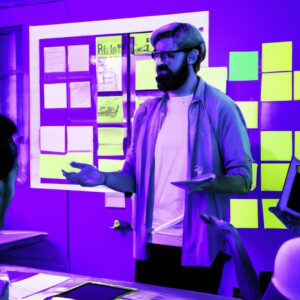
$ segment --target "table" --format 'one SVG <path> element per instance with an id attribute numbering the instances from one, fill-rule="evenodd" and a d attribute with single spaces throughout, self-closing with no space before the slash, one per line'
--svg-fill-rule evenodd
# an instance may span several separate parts
<path id="1" fill-rule="evenodd" d="M 16 293 L 18 288 L 17 286 L 21 281 L 23 279 L 27 277 L 32 278 L 33 275 L 40 274 L 35 276 L 43 276 L 42 285 L 48 282 L 45 278 L 45 276 L 50 276 L 52 281 L 57 276 L 64 276 L 68 277 L 62 280 L 64 281 L 56 285 L 42 290 L 43 291 L 34 291 L 36 284 L 33 288 L 33 293 L 25 299 L 27 300 L 40 300 L 50 296 L 56 295 L 67 289 L 78 285 L 87 281 L 91 281 L 100 283 L 109 284 L 138 289 L 139 290 L 125 297 L 124 299 L 141 300 L 153 299 L 165 300 L 170 299 L 174 300 L 187 299 L 212 300 L 238 300 L 235 298 L 212 295 L 209 294 L 162 287 L 145 284 L 100 278 L 84 276 L 68 273 L 50 271 L 18 266 L 6 265 L 0 265 L 0 272 L 7 272 L 11 280 L 10 287 L 10 299 L 23 299 L 23 297 L 14 298 L 14 294 Z M 17 274 L 12 278 L 11 273 Z"/>
<path id="2" fill-rule="evenodd" d="M 47 239 L 48 233 L 44 232 L 28 231 L 6 230 L 0 230 L 0 252 L 24 247 L 33 244 L 40 242 L 46 239 Z"/>

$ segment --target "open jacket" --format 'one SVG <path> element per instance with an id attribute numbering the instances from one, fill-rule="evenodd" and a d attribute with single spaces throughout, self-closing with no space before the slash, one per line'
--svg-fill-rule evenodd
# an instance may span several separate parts
<path id="1" fill-rule="evenodd" d="M 251 186 L 252 176 L 252 159 L 248 137 L 244 119 L 237 105 L 227 96 L 217 89 L 211 86 L 200 78 L 188 111 L 188 170 L 186 176 L 187 180 L 193 178 L 197 175 L 195 170 L 202 170 L 202 173 L 213 173 L 217 176 L 228 174 L 240 174 Z M 151 238 L 151 231 L 154 194 L 154 155 L 157 136 L 167 113 L 168 94 L 166 93 L 163 97 L 150 99 L 140 106 L 135 115 L 131 145 L 127 152 L 126 159 L 122 171 L 134 175 L 136 184 L 136 192 L 133 206 L 134 248 L 134 258 L 139 259 L 147 259 L 147 243 Z M 225 220 L 229 220 L 229 196 L 225 194 L 201 191 L 185 193 L 185 206 L 182 253 L 182 265 L 191 266 L 211 266 L 218 252 L 224 248 L 224 241 L 217 236 L 212 226 L 208 226 L 200 219 L 200 213 L 204 212 Z"/>

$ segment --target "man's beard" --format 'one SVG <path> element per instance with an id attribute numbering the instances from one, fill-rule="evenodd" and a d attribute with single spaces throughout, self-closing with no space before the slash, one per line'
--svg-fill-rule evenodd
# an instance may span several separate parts
<path id="1" fill-rule="evenodd" d="M 168 67 L 167 65 L 160 65 L 156 67 L 157 75 L 156 80 L 158 89 L 165 92 L 168 91 L 173 91 L 177 89 L 183 85 L 187 78 L 189 73 L 188 62 L 184 61 L 180 68 L 180 69 L 175 72 L 171 71 Z"/>

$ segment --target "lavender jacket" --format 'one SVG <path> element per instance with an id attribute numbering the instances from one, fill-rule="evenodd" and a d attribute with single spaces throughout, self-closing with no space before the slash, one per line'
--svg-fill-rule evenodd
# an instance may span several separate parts
<path id="1" fill-rule="evenodd" d="M 238 174 L 243 176 L 250 186 L 252 181 L 252 159 L 248 137 L 244 119 L 237 105 L 225 94 L 205 82 L 200 78 L 188 112 L 188 170 L 185 178 L 190 179 L 197 175 L 194 170 L 200 169 L 205 173 L 213 173 L 217 176 L 228 174 Z M 132 141 L 126 155 L 126 159 L 122 171 L 135 177 L 136 191 L 133 207 L 134 249 L 134 258 L 143 260 L 147 258 L 147 242 L 151 237 L 151 229 L 154 193 L 154 151 L 158 133 L 166 116 L 168 96 L 166 93 L 162 98 L 151 99 L 142 104 L 135 115 Z M 185 199 L 185 210 L 183 234 L 182 265 L 191 266 L 210 266 L 214 260 L 219 251 L 224 249 L 224 241 L 214 232 L 214 228 L 205 224 L 200 217 L 200 213 L 203 212 L 227 220 L 229 219 L 229 196 L 225 194 L 202 191 L 186 192 Z"/>

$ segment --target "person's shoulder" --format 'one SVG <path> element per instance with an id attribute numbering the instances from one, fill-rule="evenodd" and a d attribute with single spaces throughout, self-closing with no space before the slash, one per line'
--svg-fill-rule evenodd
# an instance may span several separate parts
<path id="1" fill-rule="evenodd" d="M 136 111 L 135 115 L 139 115 L 150 110 L 155 106 L 156 106 L 159 101 L 161 101 L 161 97 L 148 97 L 150 98 L 146 98 L 143 103 L 141 103 Z"/>
<path id="2" fill-rule="evenodd" d="M 207 105 L 220 106 L 234 106 L 235 108 L 236 104 L 232 98 L 227 95 L 222 91 L 215 87 L 207 83 L 205 83 L 205 95 L 204 99 Z"/>

